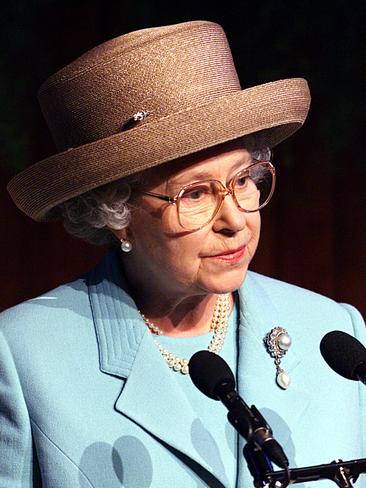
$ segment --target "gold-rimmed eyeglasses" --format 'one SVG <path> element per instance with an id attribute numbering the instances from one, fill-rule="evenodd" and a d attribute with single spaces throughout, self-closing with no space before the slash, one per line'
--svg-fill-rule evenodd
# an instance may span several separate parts
<path id="1" fill-rule="evenodd" d="M 273 194 L 275 186 L 275 169 L 271 162 L 264 161 L 258 161 L 239 171 L 226 186 L 220 180 L 212 180 L 198 181 L 184 186 L 174 197 L 147 191 L 139 191 L 140 194 L 147 195 L 167 202 L 176 206 L 179 225 L 186 230 L 193 231 L 198 230 L 207 225 L 213 220 L 220 210 L 226 196 L 231 195 L 239 210 L 245 212 L 255 212 L 263 208 L 270 200 Z"/>

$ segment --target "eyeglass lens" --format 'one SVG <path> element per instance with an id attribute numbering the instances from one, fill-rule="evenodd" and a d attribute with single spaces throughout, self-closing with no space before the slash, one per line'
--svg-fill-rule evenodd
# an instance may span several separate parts
<path id="1" fill-rule="evenodd" d="M 202 227 L 212 219 L 221 203 L 226 193 L 223 186 L 217 181 L 214 180 L 210 181 L 204 181 L 195 183 L 184 188 L 180 194 L 178 206 L 179 218 L 181 225 L 188 230 L 193 230 Z M 231 186 L 237 205 L 244 211 L 251 212 L 261 209 L 269 200 L 273 191 L 274 179 L 271 163 L 260 162 L 252 165 L 237 174 L 232 181 Z"/>

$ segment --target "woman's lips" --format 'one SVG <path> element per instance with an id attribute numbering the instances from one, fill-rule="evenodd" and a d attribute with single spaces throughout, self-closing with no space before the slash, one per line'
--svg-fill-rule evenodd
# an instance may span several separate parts
<path id="1" fill-rule="evenodd" d="M 233 250 L 227 251 L 219 254 L 213 255 L 208 257 L 212 259 L 218 259 L 227 262 L 231 263 L 239 261 L 244 256 L 245 250 L 245 246 L 243 246 L 235 250 Z"/>

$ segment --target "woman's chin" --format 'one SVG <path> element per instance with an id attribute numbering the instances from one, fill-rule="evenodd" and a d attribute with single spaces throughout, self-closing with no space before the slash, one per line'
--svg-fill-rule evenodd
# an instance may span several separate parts
<path id="1" fill-rule="evenodd" d="M 238 290 L 243 283 L 245 279 L 247 272 L 247 268 L 244 269 L 236 270 L 236 272 L 226 273 L 220 273 L 210 276 L 208 280 L 204 284 L 204 288 L 212 293 L 219 294 L 229 293 Z"/>

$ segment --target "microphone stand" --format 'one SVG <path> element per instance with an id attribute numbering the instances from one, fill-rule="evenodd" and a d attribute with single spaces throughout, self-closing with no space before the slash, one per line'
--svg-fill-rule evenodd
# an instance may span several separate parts
<path id="1" fill-rule="evenodd" d="M 278 471 L 274 471 L 271 463 L 267 456 L 251 442 L 248 442 L 243 449 L 243 454 L 247 462 L 250 472 L 253 477 L 253 481 L 255 488 L 285 488 L 289 485 L 327 479 L 334 482 L 340 488 L 353 488 L 353 483 L 356 482 L 361 473 L 366 473 L 366 458 L 348 461 L 336 460 L 328 464 L 319 465 Z"/>

